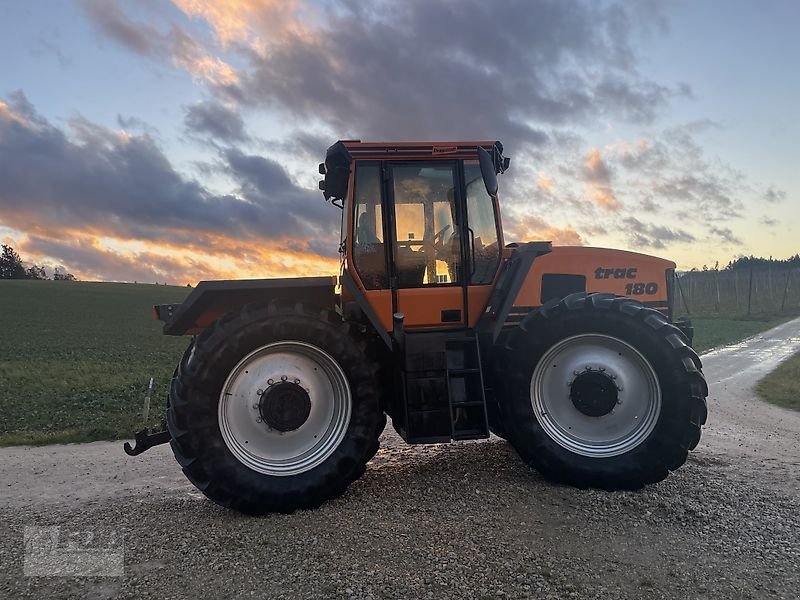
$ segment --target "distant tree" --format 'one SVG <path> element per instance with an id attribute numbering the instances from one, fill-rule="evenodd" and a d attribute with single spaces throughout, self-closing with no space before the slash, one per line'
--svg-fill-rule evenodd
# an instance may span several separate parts
<path id="1" fill-rule="evenodd" d="M 70 273 L 66 272 L 63 267 L 56 267 L 53 277 L 53 281 L 77 281 L 76 277 Z"/>
<path id="2" fill-rule="evenodd" d="M 27 278 L 27 274 L 19 254 L 9 245 L 3 244 L 0 253 L 0 279 L 23 279 Z"/>
<path id="3" fill-rule="evenodd" d="M 48 279 L 46 272 L 44 267 L 34 264 L 26 270 L 26 275 L 28 279 L 40 280 L 44 280 Z"/>

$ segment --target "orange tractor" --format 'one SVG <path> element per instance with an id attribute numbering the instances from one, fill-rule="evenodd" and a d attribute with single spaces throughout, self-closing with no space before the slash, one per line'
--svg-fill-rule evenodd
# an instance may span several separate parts
<path id="1" fill-rule="evenodd" d="M 698 356 L 691 348 L 692 327 L 688 321 L 672 322 L 674 262 L 631 252 L 587 247 L 552 247 L 550 242 L 504 243 L 496 177 L 510 166 L 500 142 L 372 143 L 341 141 L 328 148 L 320 185 L 326 199 L 342 210 L 340 276 L 201 282 L 183 304 L 154 307 L 166 334 L 194 336 L 172 379 L 164 432 L 140 431 L 131 455 L 168 440 L 187 478 L 216 503 L 253 514 L 313 507 L 343 492 L 377 451 L 388 414 L 397 433 L 408 443 L 435 443 L 486 438 L 493 432 L 511 443 L 523 459 L 550 480 L 581 486 L 631 490 L 661 480 L 681 465 L 698 442 L 705 419 L 707 388 Z"/>

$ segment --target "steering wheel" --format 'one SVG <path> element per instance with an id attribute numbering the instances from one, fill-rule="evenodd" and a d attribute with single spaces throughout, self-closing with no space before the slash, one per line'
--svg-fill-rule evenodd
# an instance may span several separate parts
<path id="1" fill-rule="evenodd" d="M 441 246 L 443 236 L 451 227 L 451 225 L 446 225 L 433 236 L 433 241 L 432 241 L 434 248 L 438 250 Z"/>

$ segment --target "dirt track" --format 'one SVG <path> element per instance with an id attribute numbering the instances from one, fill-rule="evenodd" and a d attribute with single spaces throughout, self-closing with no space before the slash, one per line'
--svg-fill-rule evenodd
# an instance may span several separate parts
<path id="1" fill-rule="evenodd" d="M 753 396 L 751 384 L 800 347 L 799 318 L 743 343 L 706 354 L 703 359 L 710 385 L 709 422 L 699 446 L 686 466 L 662 483 L 635 493 L 611 493 L 552 486 L 524 467 L 509 446 L 500 440 L 444 446 L 405 447 L 387 430 L 382 448 L 364 476 L 341 498 L 311 512 L 252 519 L 221 509 L 203 498 L 184 478 L 166 446 L 134 459 L 125 456 L 119 443 L 0 449 L 0 597 L 286 597 L 429 597 L 724 598 L 798 598 L 800 579 L 800 415 L 762 403 Z M 63 531 L 117 531 L 123 538 L 125 577 L 87 578 L 23 577 L 23 527 L 59 525 Z"/>

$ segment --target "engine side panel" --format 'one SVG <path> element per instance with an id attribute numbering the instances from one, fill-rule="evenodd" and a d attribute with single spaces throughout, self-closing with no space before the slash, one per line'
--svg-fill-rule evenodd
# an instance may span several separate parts
<path id="1" fill-rule="evenodd" d="M 537 307 L 554 298 L 559 298 L 578 291 L 611 293 L 620 296 L 630 297 L 660 310 L 668 310 L 670 301 L 667 279 L 668 271 L 675 268 L 674 262 L 656 257 L 633 252 L 603 248 L 555 246 L 551 252 L 535 260 L 515 300 L 513 312 L 518 313 L 526 312 L 532 307 Z"/>

